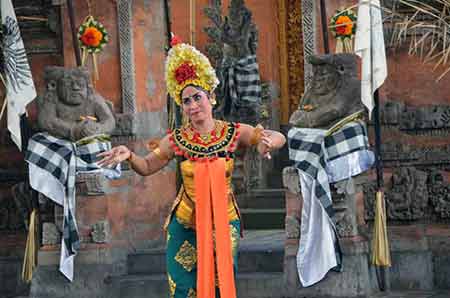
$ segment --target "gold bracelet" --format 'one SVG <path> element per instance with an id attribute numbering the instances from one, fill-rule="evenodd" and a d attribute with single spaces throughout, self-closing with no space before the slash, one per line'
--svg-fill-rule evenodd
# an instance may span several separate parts
<path id="1" fill-rule="evenodd" d="M 259 142 L 262 136 L 262 133 L 264 129 L 261 125 L 257 125 L 254 129 L 250 141 L 250 145 L 257 145 Z"/>
<path id="2" fill-rule="evenodd" d="M 132 161 L 132 158 L 134 154 L 134 152 L 130 150 L 130 156 L 125 160 L 129 163 L 133 162 Z"/>

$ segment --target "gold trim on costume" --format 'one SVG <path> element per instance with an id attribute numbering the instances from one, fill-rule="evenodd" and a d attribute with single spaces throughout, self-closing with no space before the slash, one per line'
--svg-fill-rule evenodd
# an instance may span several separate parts
<path id="1" fill-rule="evenodd" d="M 179 155 L 183 155 L 187 158 L 202 158 L 206 157 L 210 158 L 215 157 L 220 153 L 230 153 L 234 152 L 238 134 L 238 129 L 239 125 L 234 123 L 229 123 L 224 121 L 216 120 L 214 130 L 207 135 L 201 135 L 193 130 L 190 124 L 174 130 L 171 140 L 173 143 L 175 154 Z"/>
<path id="2" fill-rule="evenodd" d="M 237 251 L 239 244 L 240 235 L 237 229 L 234 225 L 230 224 L 231 244 L 233 258 L 237 253 Z"/>
<path id="3" fill-rule="evenodd" d="M 188 293 L 188 297 L 186 298 L 195 298 L 197 297 L 196 292 L 194 289 L 190 288 Z"/>
<path id="4" fill-rule="evenodd" d="M 168 279 L 169 287 L 170 297 L 173 298 L 175 294 L 176 286 L 175 282 L 173 280 L 169 274 L 168 275 Z"/>
<path id="5" fill-rule="evenodd" d="M 186 271 L 190 272 L 195 266 L 197 262 L 197 255 L 195 247 L 190 243 L 188 242 L 190 241 L 185 240 L 175 256 L 175 261 L 177 261 Z"/>

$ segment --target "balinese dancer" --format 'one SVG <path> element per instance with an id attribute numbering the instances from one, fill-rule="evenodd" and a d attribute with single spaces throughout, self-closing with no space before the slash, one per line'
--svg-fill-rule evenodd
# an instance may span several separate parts
<path id="1" fill-rule="evenodd" d="M 180 164 L 182 184 L 167 221 L 167 271 L 169 283 L 170 297 L 181 298 L 193 297 L 206 298 L 218 297 L 229 298 L 236 298 L 235 277 L 237 266 L 237 253 L 240 234 L 240 218 L 235 199 L 232 192 L 231 181 L 235 150 L 241 147 L 256 146 L 260 155 L 270 158 L 270 151 L 284 146 L 285 138 L 281 133 L 244 124 L 226 122 L 214 119 L 212 111 L 215 103 L 214 90 L 219 83 L 215 71 L 207 58 L 195 48 L 187 44 L 178 43 L 170 50 L 166 61 L 165 74 L 167 89 L 171 97 L 181 108 L 187 123 L 168 133 L 159 143 L 158 147 L 144 157 L 138 156 L 125 146 L 119 146 L 101 154 L 100 166 L 110 166 L 127 160 L 139 175 L 150 175 L 161 169 L 175 156 L 180 156 L 182 160 Z"/>

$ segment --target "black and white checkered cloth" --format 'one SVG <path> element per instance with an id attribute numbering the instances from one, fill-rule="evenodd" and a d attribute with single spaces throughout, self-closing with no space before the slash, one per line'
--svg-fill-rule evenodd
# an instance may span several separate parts
<path id="1" fill-rule="evenodd" d="M 226 81 L 228 82 L 228 86 L 232 102 L 239 106 L 242 102 L 254 104 L 261 102 L 261 84 L 260 80 L 259 69 L 255 55 L 251 55 L 241 59 L 229 66 Z"/>
<path id="2" fill-rule="evenodd" d="M 111 142 L 93 142 L 83 145 L 78 146 L 74 143 L 61 139 L 52 136 L 47 133 L 37 133 L 29 141 L 27 150 L 25 153 L 25 159 L 29 164 L 30 185 L 37 191 L 43 194 L 58 204 L 63 206 L 64 211 L 62 249 L 62 255 L 60 269 L 69 280 L 73 280 L 73 258 L 80 245 L 80 240 L 75 218 L 75 182 L 77 173 L 98 171 L 105 172 L 96 163 L 98 153 L 111 149 Z M 120 168 L 116 174 L 120 176 Z"/>
<path id="3" fill-rule="evenodd" d="M 305 173 L 314 179 L 318 181 L 315 190 L 315 194 L 330 217 L 333 215 L 332 203 L 329 183 L 334 181 L 329 181 L 329 176 L 326 170 L 329 163 L 358 151 L 369 151 L 369 145 L 366 128 L 364 123 L 360 121 L 355 121 L 349 123 L 338 131 L 328 137 L 325 130 L 301 128 L 293 128 L 288 132 L 289 150 L 289 155 L 295 166 L 298 170 Z"/>
<path id="4" fill-rule="evenodd" d="M 297 255 L 297 267 L 301 284 L 306 287 L 319 282 L 329 270 L 342 271 L 342 255 L 339 243 L 335 224 L 332 219 L 333 215 L 332 199 L 330 189 L 330 183 L 350 178 L 370 168 L 373 162 L 373 154 L 368 150 L 369 146 L 365 124 L 359 121 L 354 121 L 346 124 L 339 130 L 331 135 L 327 135 L 327 131 L 322 129 L 292 128 L 288 134 L 290 159 L 295 163 L 295 167 L 299 173 L 299 183 L 301 187 L 303 198 L 303 207 L 301 217 L 301 233 L 299 241 L 299 249 Z"/>

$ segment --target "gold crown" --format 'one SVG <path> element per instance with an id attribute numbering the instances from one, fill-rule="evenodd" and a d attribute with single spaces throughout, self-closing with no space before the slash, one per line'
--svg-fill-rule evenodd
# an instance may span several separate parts
<path id="1" fill-rule="evenodd" d="M 219 82 L 215 71 L 207 57 L 194 47 L 184 43 L 172 43 L 172 47 L 169 52 L 166 60 L 165 69 L 165 79 L 168 93 L 175 101 L 179 106 L 181 103 L 181 93 L 184 88 L 189 85 L 197 86 L 211 93 L 218 86 Z"/>

